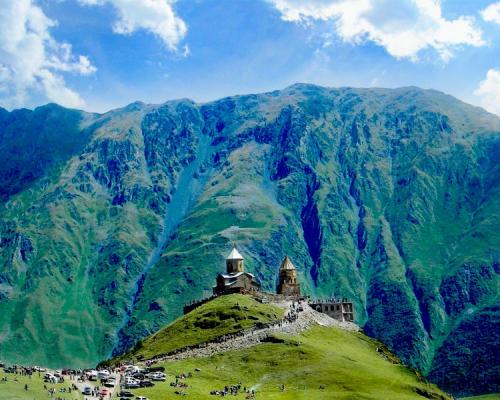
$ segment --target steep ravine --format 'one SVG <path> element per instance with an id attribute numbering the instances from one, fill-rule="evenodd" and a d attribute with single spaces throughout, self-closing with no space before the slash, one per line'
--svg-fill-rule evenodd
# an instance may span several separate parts
<path id="1" fill-rule="evenodd" d="M 316 181 L 316 177 L 312 176 L 306 190 L 307 197 L 307 201 L 301 212 L 301 220 L 303 231 L 304 239 L 307 245 L 312 262 L 312 267 L 310 271 L 310 275 L 316 285 L 321 264 L 322 238 L 322 228 L 319 218 L 317 205 L 314 197 L 315 193 L 319 188 L 319 182 Z"/>
<path id="2" fill-rule="evenodd" d="M 200 194 L 210 175 L 211 167 L 207 167 L 207 163 L 210 152 L 210 137 L 201 131 L 195 130 L 195 146 L 196 150 L 192 161 L 182 169 L 174 188 L 170 194 L 163 221 L 162 228 L 157 240 L 157 244 L 149 256 L 148 260 L 134 286 L 134 289 L 130 296 L 130 304 L 126 311 L 122 322 L 117 331 L 117 341 L 111 353 L 113 355 L 119 354 L 130 347 L 136 339 L 131 337 L 127 334 L 126 329 L 130 324 L 130 319 L 133 314 L 137 303 L 142 293 L 144 283 L 147 275 L 151 269 L 158 261 L 163 251 L 171 239 L 172 235 Z"/>

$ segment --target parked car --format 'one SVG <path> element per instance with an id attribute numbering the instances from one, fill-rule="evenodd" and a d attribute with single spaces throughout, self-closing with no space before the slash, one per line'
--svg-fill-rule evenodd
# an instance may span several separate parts
<path id="1" fill-rule="evenodd" d="M 165 367 L 161 366 L 152 366 L 147 369 L 149 373 L 150 372 L 163 372 L 165 371 Z"/>
<path id="2" fill-rule="evenodd" d="M 103 388 L 103 390 L 102 388 L 99 392 L 99 396 L 103 396 L 102 397 L 108 396 L 109 393 L 108 389 Z"/>
<path id="3" fill-rule="evenodd" d="M 165 381 L 166 379 L 166 375 L 164 373 L 160 372 L 156 372 L 152 374 L 151 373 L 150 378 L 154 381 Z"/>
<path id="4" fill-rule="evenodd" d="M 53 376 L 57 379 L 58 382 L 64 382 L 64 376 L 63 378 L 62 373 L 56 371 Z"/>
<path id="5" fill-rule="evenodd" d="M 88 378 L 91 381 L 97 381 L 98 377 L 98 375 L 97 371 L 93 370 L 87 372 Z"/>
<path id="6" fill-rule="evenodd" d="M 101 370 L 97 372 L 98 378 L 102 380 L 107 380 L 110 376 L 110 372 L 107 370 Z"/>
<path id="7" fill-rule="evenodd" d="M 144 380 L 140 381 L 140 386 L 143 387 L 150 387 L 154 386 L 154 383 L 148 380 Z"/>
<path id="8" fill-rule="evenodd" d="M 88 395 L 88 396 L 92 394 L 92 388 L 87 386 L 87 387 L 84 388 L 82 392 L 83 395 Z"/>
<path id="9" fill-rule="evenodd" d="M 104 386 L 111 388 L 113 388 L 115 386 L 116 382 L 116 378 L 112 377 L 108 378 L 104 384 Z"/>
<path id="10" fill-rule="evenodd" d="M 125 388 L 130 389 L 135 388 L 139 388 L 140 386 L 140 381 L 137 380 L 133 378 L 126 378 L 125 383 Z"/>
<path id="11" fill-rule="evenodd" d="M 131 365 L 127 366 L 126 365 L 125 372 L 132 373 L 137 373 L 142 372 L 142 369 L 140 367 L 136 366 L 129 366 Z"/>
<path id="12" fill-rule="evenodd" d="M 55 374 L 46 373 L 44 376 L 44 382 L 49 383 L 60 383 L 64 382 L 64 378 L 58 374 L 57 373 Z"/>
<path id="13" fill-rule="evenodd" d="M 122 391 L 120 392 L 119 392 L 118 396 L 121 397 L 126 398 L 130 398 L 134 397 L 134 394 L 128 391 Z"/>
<path id="14" fill-rule="evenodd" d="M 150 400 L 146 397 L 142 396 L 138 396 L 134 399 L 139 400 Z"/>

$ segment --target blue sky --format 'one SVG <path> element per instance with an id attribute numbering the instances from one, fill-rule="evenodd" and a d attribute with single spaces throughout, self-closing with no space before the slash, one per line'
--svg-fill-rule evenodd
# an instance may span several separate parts
<path id="1" fill-rule="evenodd" d="M 0 105 L 7 108 L 31 107 L 50 102 L 101 112 L 139 100 L 150 103 L 160 103 L 170 99 L 187 97 L 199 101 L 207 101 L 230 95 L 267 91 L 285 87 L 296 82 L 309 82 L 327 86 L 384 87 L 417 86 L 437 89 L 500 114 L 500 2 L 483 0 L 186 0 L 4 0 L 7 7 L 0 11 Z"/>

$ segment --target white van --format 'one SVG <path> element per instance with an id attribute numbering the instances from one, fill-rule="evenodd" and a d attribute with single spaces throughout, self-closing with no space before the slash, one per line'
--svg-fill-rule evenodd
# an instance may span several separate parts
<path id="1" fill-rule="evenodd" d="M 97 372 L 98 376 L 98 379 L 103 380 L 107 380 L 110 376 L 110 372 L 107 370 L 101 370 Z"/>
<path id="2" fill-rule="evenodd" d="M 98 379 L 98 375 L 97 371 L 93 370 L 92 370 L 88 372 L 87 373 L 89 381 L 97 381 Z"/>

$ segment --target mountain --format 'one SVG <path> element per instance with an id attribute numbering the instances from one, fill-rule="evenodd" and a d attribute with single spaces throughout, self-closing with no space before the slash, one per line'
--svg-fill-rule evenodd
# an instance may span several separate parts
<path id="1" fill-rule="evenodd" d="M 181 315 L 184 303 L 210 295 L 216 274 L 224 268 L 223 260 L 234 242 L 245 257 L 246 268 L 261 280 L 265 290 L 274 290 L 278 266 L 284 254 L 288 254 L 296 265 L 304 292 L 314 297 L 349 296 L 355 303 L 357 321 L 368 335 L 380 339 L 406 363 L 424 372 L 443 388 L 461 395 L 500 391 L 498 323 L 500 255 L 500 118 L 439 92 L 415 88 L 387 89 L 334 89 L 298 84 L 283 90 L 257 95 L 237 96 L 199 105 L 186 99 L 158 105 L 135 103 L 99 116 L 49 105 L 32 110 L 0 111 L 1 196 L 0 215 L 0 358 L 25 363 L 87 366 L 126 349 Z"/>
<path id="2" fill-rule="evenodd" d="M 174 397 L 175 391 L 181 391 L 191 398 L 198 399 L 214 398 L 209 393 L 240 382 L 242 389 L 246 387 L 256 391 L 256 398 L 277 399 L 398 399 L 424 399 L 447 400 L 451 398 L 434 385 L 430 384 L 417 372 L 406 367 L 383 345 L 359 332 L 334 326 L 325 326 L 315 323 L 294 335 L 275 331 L 252 346 L 245 342 L 246 338 L 234 334 L 247 332 L 250 327 L 257 328 L 249 338 L 253 338 L 269 324 L 276 326 L 277 316 L 285 311 L 274 305 L 262 304 L 249 297 L 240 295 L 228 295 L 212 300 L 172 323 L 139 343 L 134 350 L 117 359 L 109 360 L 111 364 L 126 360 L 146 359 L 176 352 L 173 359 L 166 361 L 158 360 L 152 367 L 163 367 L 169 379 L 164 383 L 157 383 L 154 387 L 135 390 L 133 394 L 145 396 L 152 400 Z M 209 357 L 201 357 L 196 351 L 205 351 L 209 343 L 232 332 L 233 337 L 221 343 L 233 343 L 230 351 L 214 351 Z M 316 312 L 305 309 L 294 324 L 304 324 Z M 187 379 L 180 379 L 188 388 L 172 387 L 168 381 L 174 381 L 173 376 L 187 375 Z M 191 346 L 191 355 L 185 358 L 180 357 L 187 346 Z M 202 344 L 198 350 L 193 346 Z"/>

